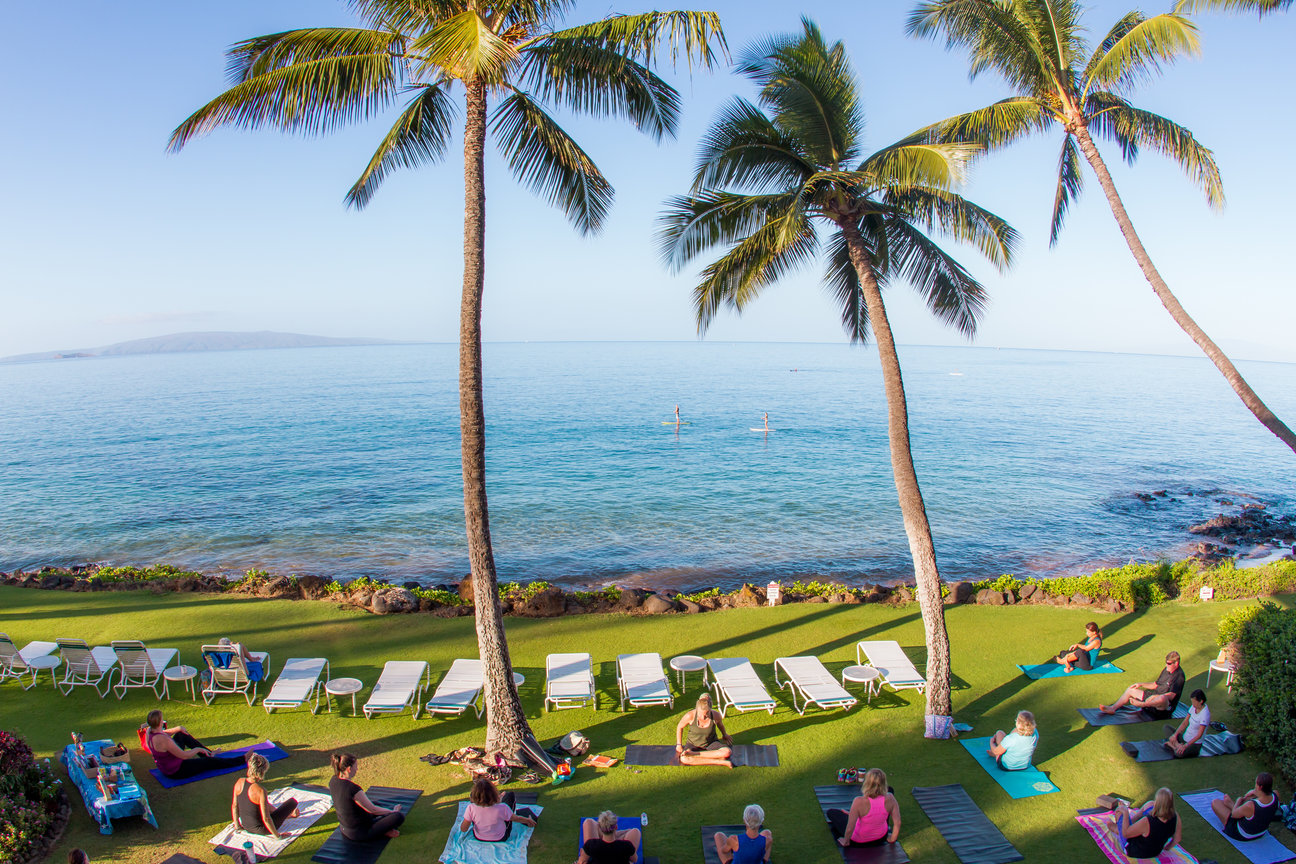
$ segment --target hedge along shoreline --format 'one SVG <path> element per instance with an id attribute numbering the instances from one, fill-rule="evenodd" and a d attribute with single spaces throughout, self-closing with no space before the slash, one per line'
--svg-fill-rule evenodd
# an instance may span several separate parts
<path id="1" fill-rule="evenodd" d="M 1208 566 L 1192 558 L 1176 562 L 1158 561 L 1097 570 L 1091 574 L 1051 578 L 1001 576 L 991 579 L 948 583 L 941 587 L 947 604 L 974 603 L 985 605 L 1042 604 L 1060 606 L 1086 606 L 1117 613 L 1179 600 L 1197 602 L 1202 587 L 1212 588 L 1216 599 L 1243 599 L 1296 592 L 1296 560 L 1280 560 L 1256 568 L 1239 569 L 1230 561 Z M 472 614 L 473 605 L 471 580 L 466 578 L 457 586 L 425 587 L 413 582 L 395 584 L 362 576 L 344 583 L 311 575 L 276 575 L 253 569 L 237 580 L 161 565 L 150 567 L 109 567 L 45 568 L 35 573 L 0 574 L 0 583 L 29 588 L 78 591 L 139 590 L 241 594 L 286 599 L 330 601 L 380 614 L 425 612 L 447 617 Z M 697 613 L 716 609 L 767 605 L 766 587 L 748 584 L 724 593 L 717 587 L 695 592 L 659 591 L 611 586 L 594 591 L 566 590 L 544 581 L 501 583 L 501 603 L 506 614 L 528 617 L 555 617 L 569 614 L 619 612 L 642 614 Z M 905 603 L 914 601 L 913 582 L 889 585 L 796 580 L 781 583 L 780 602 Z"/>

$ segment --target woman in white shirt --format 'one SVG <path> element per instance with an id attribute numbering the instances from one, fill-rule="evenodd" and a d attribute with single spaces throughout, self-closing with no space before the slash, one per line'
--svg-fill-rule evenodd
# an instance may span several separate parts
<path id="1" fill-rule="evenodd" d="M 1201 740 L 1211 724 L 1211 714 L 1206 702 L 1206 695 L 1200 688 L 1190 693 L 1191 705 L 1186 716 L 1163 745 L 1174 754 L 1175 758 L 1187 758 L 1199 755 L 1201 748 Z"/>

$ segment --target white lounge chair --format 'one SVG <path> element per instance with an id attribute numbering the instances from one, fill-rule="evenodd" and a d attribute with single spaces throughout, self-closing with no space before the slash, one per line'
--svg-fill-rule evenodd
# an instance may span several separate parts
<path id="1" fill-rule="evenodd" d="M 554 709 L 583 707 L 591 703 L 597 711 L 597 696 L 592 668 L 591 656 L 587 653 L 548 654 L 546 661 L 546 693 L 544 701 L 545 710 L 549 710 L 551 704 Z"/>
<path id="2" fill-rule="evenodd" d="M 621 654 L 616 658 L 621 710 L 625 711 L 627 702 L 632 707 L 663 705 L 673 708 L 673 696 L 663 670 L 661 654 L 656 653 Z"/>
<path id="3" fill-rule="evenodd" d="M 119 681 L 113 688 L 117 693 L 119 699 L 123 698 L 128 689 L 146 687 L 153 689 L 156 696 L 160 699 L 166 685 L 163 673 L 167 667 L 178 660 L 178 651 L 174 649 L 149 649 L 139 640 L 118 640 L 111 643 L 112 649 L 116 655 L 120 669 Z"/>
<path id="4" fill-rule="evenodd" d="M 84 640 L 60 638 L 57 642 L 64 672 L 61 682 L 56 679 L 56 685 L 66 696 L 77 686 L 92 686 L 101 698 L 105 697 L 111 688 L 113 675 L 118 661 L 114 650 L 109 646 L 97 646 L 91 649 Z"/>
<path id="5" fill-rule="evenodd" d="M 242 694 L 250 707 L 255 704 L 259 682 L 269 674 L 269 654 L 265 652 L 248 652 L 251 658 L 262 664 L 262 676 L 254 681 L 239 646 L 227 644 L 211 644 L 201 646 L 201 654 L 206 666 L 202 695 L 206 704 L 210 705 L 216 696 L 223 694 Z"/>
<path id="6" fill-rule="evenodd" d="M 484 668 L 480 659 L 460 659 L 453 660 L 452 665 L 438 685 L 432 697 L 425 705 L 425 712 L 432 714 L 448 714 L 457 716 L 461 715 L 469 708 L 473 708 L 478 718 L 482 716 L 483 706 L 478 704 L 484 685 Z"/>
<path id="7" fill-rule="evenodd" d="M 914 665 L 897 642 L 893 640 L 865 641 L 857 643 L 857 662 L 862 663 L 866 657 L 868 664 L 879 671 L 884 682 L 895 690 L 916 689 L 920 695 L 925 691 L 927 682 Z"/>
<path id="8" fill-rule="evenodd" d="M 58 647 L 55 642 L 37 641 L 30 642 L 19 651 L 7 634 L 0 632 L 0 681 L 10 678 L 18 680 L 20 684 L 23 676 L 30 674 L 32 679 L 30 683 L 22 686 L 25 691 L 36 684 L 36 676 L 39 670 L 31 667 L 28 661 L 52 654 Z"/>
<path id="9" fill-rule="evenodd" d="M 413 718 L 417 718 L 424 691 L 430 683 L 430 670 L 426 661 L 388 661 L 362 709 L 367 719 L 372 719 L 373 715 L 383 713 L 397 714 L 412 706 Z"/>
<path id="10" fill-rule="evenodd" d="M 292 658 L 287 661 L 267 696 L 262 700 L 262 704 L 268 714 L 275 708 L 291 708 L 300 707 L 313 697 L 314 703 L 311 707 L 311 714 L 317 713 L 322 687 L 321 672 L 324 680 L 328 679 L 329 661 L 325 658 Z"/>
<path id="11" fill-rule="evenodd" d="M 842 687 L 816 656 L 797 656 L 777 659 L 774 664 L 776 684 L 781 688 L 790 687 L 795 709 L 802 715 L 812 703 L 823 709 L 842 708 L 849 710 L 859 701 Z M 780 681 L 780 671 L 787 677 L 787 681 Z M 798 694 L 803 704 L 797 707 Z"/>
<path id="12" fill-rule="evenodd" d="M 775 700 L 771 697 L 747 658 L 710 658 L 707 662 L 710 675 L 713 679 L 712 685 L 716 691 L 717 705 L 723 716 L 729 707 L 733 707 L 740 712 L 766 710 L 773 715 L 776 705 Z"/>

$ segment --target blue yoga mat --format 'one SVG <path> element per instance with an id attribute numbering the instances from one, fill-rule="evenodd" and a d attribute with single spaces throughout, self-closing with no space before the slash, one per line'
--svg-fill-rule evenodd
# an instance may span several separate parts
<path id="1" fill-rule="evenodd" d="M 617 831 L 623 831 L 632 828 L 637 828 L 641 830 L 640 842 L 637 851 L 637 861 L 644 862 L 643 849 L 643 836 L 646 832 L 639 817 L 630 817 L 620 816 L 618 820 Z M 577 851 L 578 857 L 583 847 L 583 826 L 586 821 L 595 821 L 593 817 L 582 817 L 578 824 L 578 836 Z"/>
<path id="2" fill-rule="evenodd" d="M 1029 678 L 1033 680 L 1048 678 L 1069 678 L 1082 675 L 1095 674 L 1107 674 L 1124 673 L 1122 669 L 1108 662 L 1103 662 L 1091 669 L 1076 668 L 1070 673 L 1066 673 L 1062 664 L 1050 663 L 1027 665 L 1018 664 L 1017 667 Z"/>
<path id="3" fill-rule="evenodd" d="M 959 739 L 962 745 L 991 777 L 1014 799 L 1026 798 L 1060 791 L 1058 787 L 1049 780 L 1043 772 L 1033 766 L 1020 771 L 1005 771 L 998 767 L 994 758 L 988 754 L 991 737 Z"/>
<path id="4" fill-rule="evenodd" d="M 169 778 L 156 769 L 150 769 L 149 773 L 156 779 L 163 788 L 169 789 L 195 782 L 226 774 L 245 770 L 243 765 L 234 765 L 223 769 L 215 770 L 179 779 Z M 276 746 L 273 742 L 267 741 L 258 744 L 221 753 L 222 756 L 236 755 L 254 751 L 258 752 L 271 762 L 286 758 L 291 754 Z"/>

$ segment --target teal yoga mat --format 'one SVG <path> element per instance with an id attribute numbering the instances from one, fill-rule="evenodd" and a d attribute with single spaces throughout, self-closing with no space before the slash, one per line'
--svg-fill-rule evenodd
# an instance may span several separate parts
<path id="1" fill-rule="evenodd" d="M 988 754 L 991 737 L 959 739 L 962 745 L 991 777 L 1014 799 L 1026 798 L 1060 791 L 1058 787 L 1049 780 L 1043 772 L 1033 766 L 1020 771 L 1004 771 L 998 767 L 993 757 Z"/>
<path id="2" fill-rule="evenodd" d="M 1033 680 L 1048 678 L 1070 678 L 1082 675 L 1124 673 L 1122 669 L 1108 662 L 1102 662 L 1098 666 L 1088 670 L 1076 668 L 1070 673 L 1066 673 L 1062 665 L 1055 663 L 1024 665 L 1020 664 L 1016 665 L 1027 677 Z"/>

